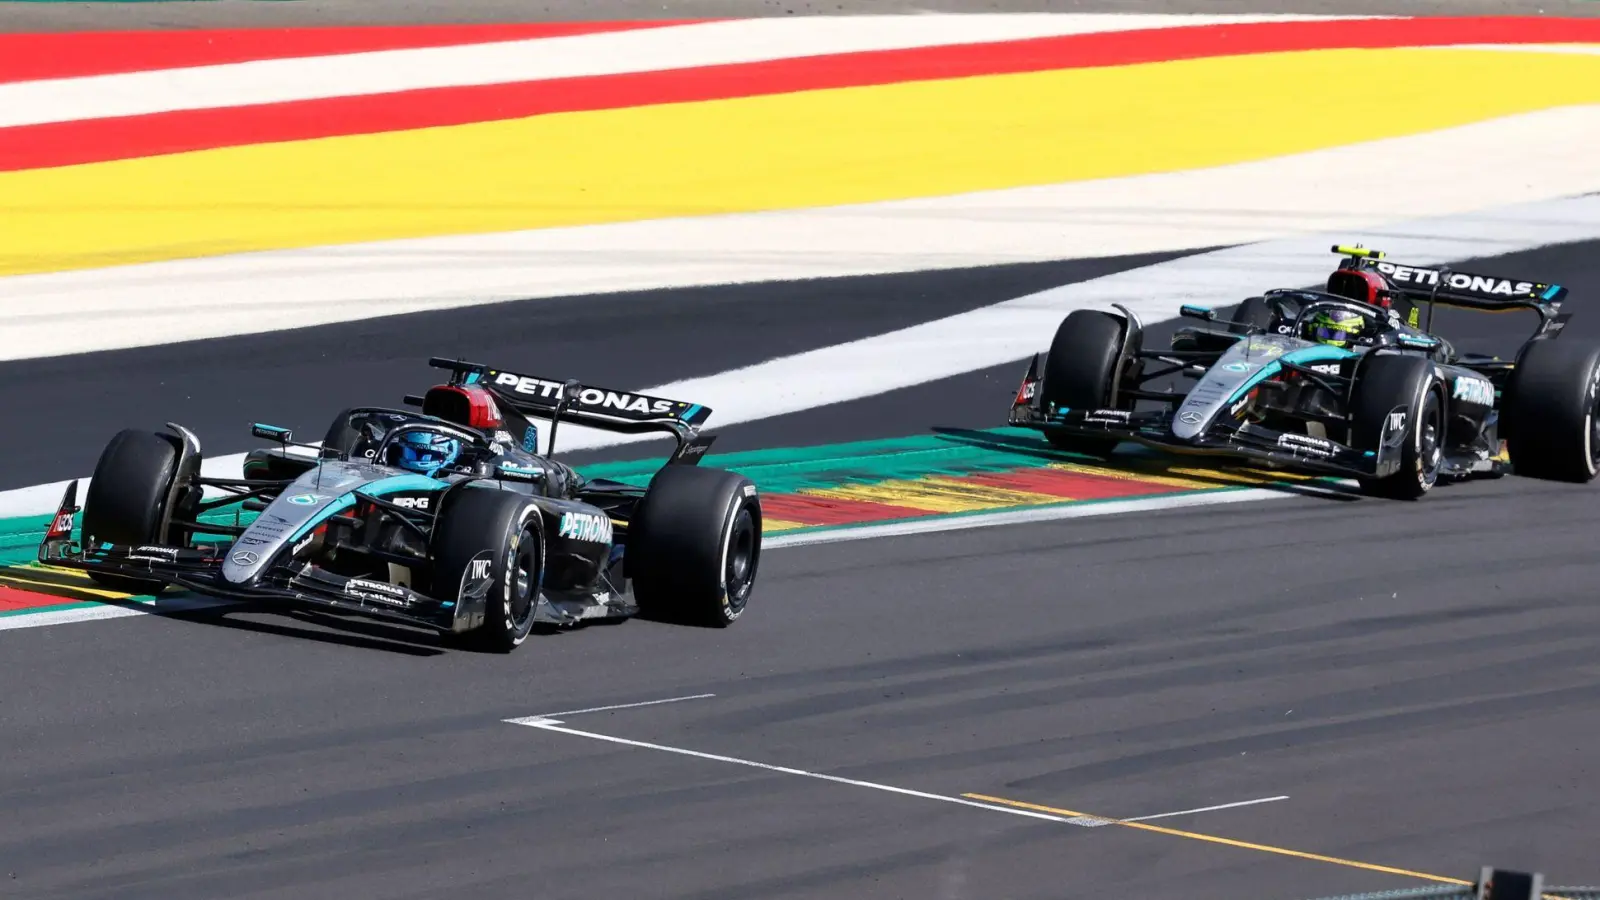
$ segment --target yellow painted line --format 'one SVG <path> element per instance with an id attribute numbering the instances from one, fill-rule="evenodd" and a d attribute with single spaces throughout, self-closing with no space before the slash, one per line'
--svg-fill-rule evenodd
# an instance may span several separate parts
<path id="1" fill-rule="evenodd" d="M 85 587 L 67 586 L 56 583 L 19 578 L 15 576 L 0 573 L 0 582 L 28 585 L 42 587 L 60 588 L 76 592 L 92 594 L 110 599 L 127 599 L 133 596 L 125 593 Z"/>
<path id="2" fill-rule="evenodd" d="M 892 480 L 866 485 L 844 485 L 833 488 L 802 489 L 799 494 L 822 498 L 883 503 L 940 513 L 956 513 L 995 508 L 1061 503 L 1069 499 L 1059 496 L 969 483 L 946 477 L 931 477 L 918 480 Z"/>
<path id="3" fill-rule="evenodd" d="M 1074 818 L 1087 817 L 1101 820 L 1106 824 L 1119 826 L 1255 851 L 1395 875 L 1458 885 L 1472 885 L 1469 881 L 1410 870 L 1273 846 L 1153 825 L 1141 822 L 1133 822 L 1104 817 L 1043 805 L 974 793 L 965 793 L 965 798 L 1017 808 L 1063 815 Z"/>
<path id="4" fill-rule="evenodd" d="M 804 523 L 787 520 L 775 519 L 763 519 L 763 533 L 775 532 L 789 530 L 804 527 Z"/>
<path id="5" fill-rule="evenodd" d="M 1205 478 L 1251 484 L 1267 484 L 1285 481 L 1304 481 L 1317 477 L 1295 473 L 1282 473 L 1252 469 L 1219 469 L 1215 470 L 1185 467 L 1169 467 L 1164 471 L 1177 475 L 1189 475 Z"/>
<path id="6" fill-rule="evenodd" d="M 509 121 L 220 149 L 76 166 L 0 173 L 0 274 L 37 272 L 280 248 L 870 202 L 1211 167 L 1448 128 L 1521 112 L 1600 101 L 1600 57 L 1578 54 L 1517 54 L 1479 50 L 1399 49 L 1283 53 L 968 78 L 541 116 Z M 1349 97 L 1382 97 L 1384 108 L 1405 114 L 1349 115 Z"/>
<path id="7" fill-rule="evenodd" d="M 61 575 L 81 580 L 88 580 L 89 576 L 87 572 L 83 570 L 52 565 L 40 564 L 35 567 L 38 571 L 49 573 L 55 575 Z"/>
<path id="8" fill-rule="evenodd" d="M 1204 489 L 1212 489 L 1223 487 L 1214 480 L 1200 480 L 1170 477 L 1139 470 L 1114 468 L 1080 463 L 1051 463 L 1046 467 L 1073 473 L 1130 481 L 1157 484 L 1193 490 Z"/>

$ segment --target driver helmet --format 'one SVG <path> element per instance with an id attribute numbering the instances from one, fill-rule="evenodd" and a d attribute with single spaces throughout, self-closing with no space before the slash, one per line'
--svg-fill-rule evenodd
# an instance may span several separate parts
<path id="1" fill-rule="evenodd" d="M 1361 335 L 1365 324 L 1361 315 L 1347 309 L 1333 308 L 1323 308 L 1317 310 L 1308 318 L 1303 327 L 1303 335 L 1306 339 L 1337 347 L 1344 347 Z"/>
<path id="2" fill-rule="evenodd" d="M 462 449 L 460 440 L 445 435 L 420 431 L 412 431 L 400 435 L 396 440 L 393 464 L 413 472 L 430 476 L 441 469 L 453 463 L 459 458 Z"/>

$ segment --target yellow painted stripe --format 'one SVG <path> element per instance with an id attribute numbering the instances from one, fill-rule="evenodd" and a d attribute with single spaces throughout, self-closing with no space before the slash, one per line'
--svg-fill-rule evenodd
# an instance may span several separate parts
<path id="1" fill-rule="evenodd" d="M 1105 824 L 1114 825 L 1194 840 L 1342 866 L 1451 884 L 1469 885 L 1473 882 L 1410 870 L 1301 851 L 1275 846 L 1237 840 L 1143 823 L 1106 818 L 1060 808 L 974 793 L 961 795 L 968 799 L 1076 818 L 1084 817 L 1102 819 Z"/>
<path id="2" fill-rule="evenodd" d="M 37 586 L 70 590 L 74 592 L 90 594 L 112 599 L 127 599 L 134 595 L 125 593 L 85 587 L 69 586 L 56 583 L 21 578 L 7 574 L 0 574 L 0 583 Z"/>
<path id="3" fill-rule="evenodd" d="M 1288 481 L 1303 481 L 1312 479 L 1316 476 L 1293 473 L 1285 473 L 1247 468 L 1243 469 L 1211 469 L 1184 467 L 1168 467 L 1163 471 L 1175 475 L 1186 475 L 1200 478 L 1249 484 L 1267 484 Z"/>
<path id="4" fill-rule="evenodd" d="M 804 527 L 804 523 L 786 520 L 767 518 L 769 519 L 763 519 L 762 526 L 763 533 L 779 532 Z"/>
<path id="5" fill-rule="evenodd" d="M 1317 51 L 946 80 L 534 117 L 521 120 L 212 150 L 159 157 L 0 174 L 0 275 L 256 250 L 458 233 L 475 233 L 876 201 L 1215 166 L 1443 128 L 1530 110 L 1600 101 L 1600 56 L 1411 49 Z M 1351 105 L 1351 97 L 1381 97 L 1381 106 Z"/>
<path id="6" fill-rule="evenodd" d="M 946 477 L 931 477 L 917 480 L 893 480 L 866 485 L 847 485 L 825 489 L 805 489 L 799 492 L 804 495 L 834 499 L 875 502 L 941 513 L 955 513 L 997 508 L 1063 502 L 1069 499 L 1061 496 L 973 484 Z"/>
<path id="7" fill-rule="evenodd" d="M 1150 465 L 1140 463 L 1138 469 L 1131 468 L 1114 468 L 1078 463 L 1051 463 L 1048 468 L 1079 474 L 1162 485 L 1193 490 L 1212 489 L 1221 487 L 1216 480 L 1202 480 L 1165 476 L 1145 471 Z"/>

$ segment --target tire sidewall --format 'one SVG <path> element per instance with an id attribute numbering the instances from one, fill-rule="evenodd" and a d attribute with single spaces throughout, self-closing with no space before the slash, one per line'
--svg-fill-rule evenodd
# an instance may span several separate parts
<path id="1" fill-rule="evenodd" d="M 1437 484 L 1442 464 L 1444 433 L 1448 413 L 1442 387 L 1443 383 L 1436 370 L 1431 370 L 1419 380 L 1419 388 L 1412 401 L 1410 411 L 1411 427 L 1406 446 L 1406 452 L 1402 459 L 1402 470 L 1410 468 L 1410 476 L 1417 492 L 1422 495 L 1430 492 Z M 1424 412 L 1430 395 L 1437 399 L 1438 418 L 1431 466 L 1425 464 L 1422 446 L 1425 422 Z"/>
<path id="2" fill-rule="evenodd" d="M 755 504 L 755 495 L 745 496 L 742 486 L 733 493 L 733 502 L 728 504 L 723 527 L 721 531 L 721 550 L 719 556 L 720 613 L 723 620 L 730 624 L 739 619 L 747 606 L 759 565 L 760 550 L 759 531 L 759 517 L 752 516 L 752 527 L 757 528 L 748 576 L 745 580 L 742 594 L 736 603 L 729 589 L 729 564 L 733 551 L 735 526 L 739 524 L 743 512 Z"/>
<path id="3" fill-rule="evenodd" d="M 758 491 L 748 478 L 725 470 L 668 466 L 658 473 L 633 514 L 624 560 L 641 615 L 655 620 L 725 627 L 743 616 L 759 571 L 762 517 Z M 739 597 L 730 592 L 728 573 L 737 525 L 747 510 L 751 532 L 750 556 L 745 589 Z"/>
<path id="4" fill-rule="evenodd" d="M 521 645 L 529 636 L 537 609 L 544 570 L 545 551 L 538 507 L 530 503 L 517 513 L 505 537 L 498 576 L 498 584 L 491 588 L 491 595 L 499 598 L 498 609 L 486 608 L 485 628 L 498 630 L 503 636 L 503 640 L 513 648 Z M 522 542 L 530 538 L 534 543 L 535 558 L 534 579 L 531 585 L 532 597 L 525 621 L 518 623 L 513 614 L 514 589 L 516 581 L 516 564 L 523 548 Z"/>

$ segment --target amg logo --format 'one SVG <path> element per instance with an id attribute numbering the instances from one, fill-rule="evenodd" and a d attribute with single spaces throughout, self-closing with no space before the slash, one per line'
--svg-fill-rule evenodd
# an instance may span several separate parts
<path id="1" fill-rule="evenodd" d="M 1452 290 L 1484 294 L 1510 296 L 1531 293 L 1537 285 L 1524 281 L 1514 282 L 1509 280 L 1461 273 L 1451 273 L 1443 285 Z M 1375 265 L 1379 271 L 1389 276 L 1396 282 L 1431 286 L 1440 285 L 1441 274 L 1438 270 L 1419 268 L 1380 262 Z"/>
<path id="2" fill-rule="evenodd" d="M 664 415 L 670 413 L 674 405 L 673 401 L 639 396 L 594 388 L 586 388 L 579 393 L 578 401 L 582 406 L 621 410 L 625 412 Z M 564 386 L 560 383 L 502 372 L 495 377 L 495 384 L 508 387 L 518 393 L 553 401 L 559 398 Z"/>
<path id="3" fill-rule="evenodd" d="M 612 540 L 612 524 L 609 518 L 603 515 L 587 513 L 568 512 L 563 514 L 559 527 L 558 534 L 562 537 L 578 540 L 609 544 Z"/>
<path id="4" fill-rule="evenodd" d="M 1319 364 L 1307 366 L 1307 368 L 1313 371 L 1326 374 L 1337 374 L 1341 366 L 1337 363 L 1329 363 L 1327 364 Z"/>
<path id="5" fill-rule="evenodd" d="M 1469 376 L 1458 376 L 1454 384 L 1453 397 L 1474 404 L 1484 406 L 1492 406 L 1495 399 L 1495 392 L 1491 383 L 1486 380 Z"/>
<path id="6" fill-rule="evenodd" d="M 393 500 L 395 505 L 403 508 L 425 510 L 429 509 L 430 502 L 430 498 L 426 497 L 400 497 Z"/>

